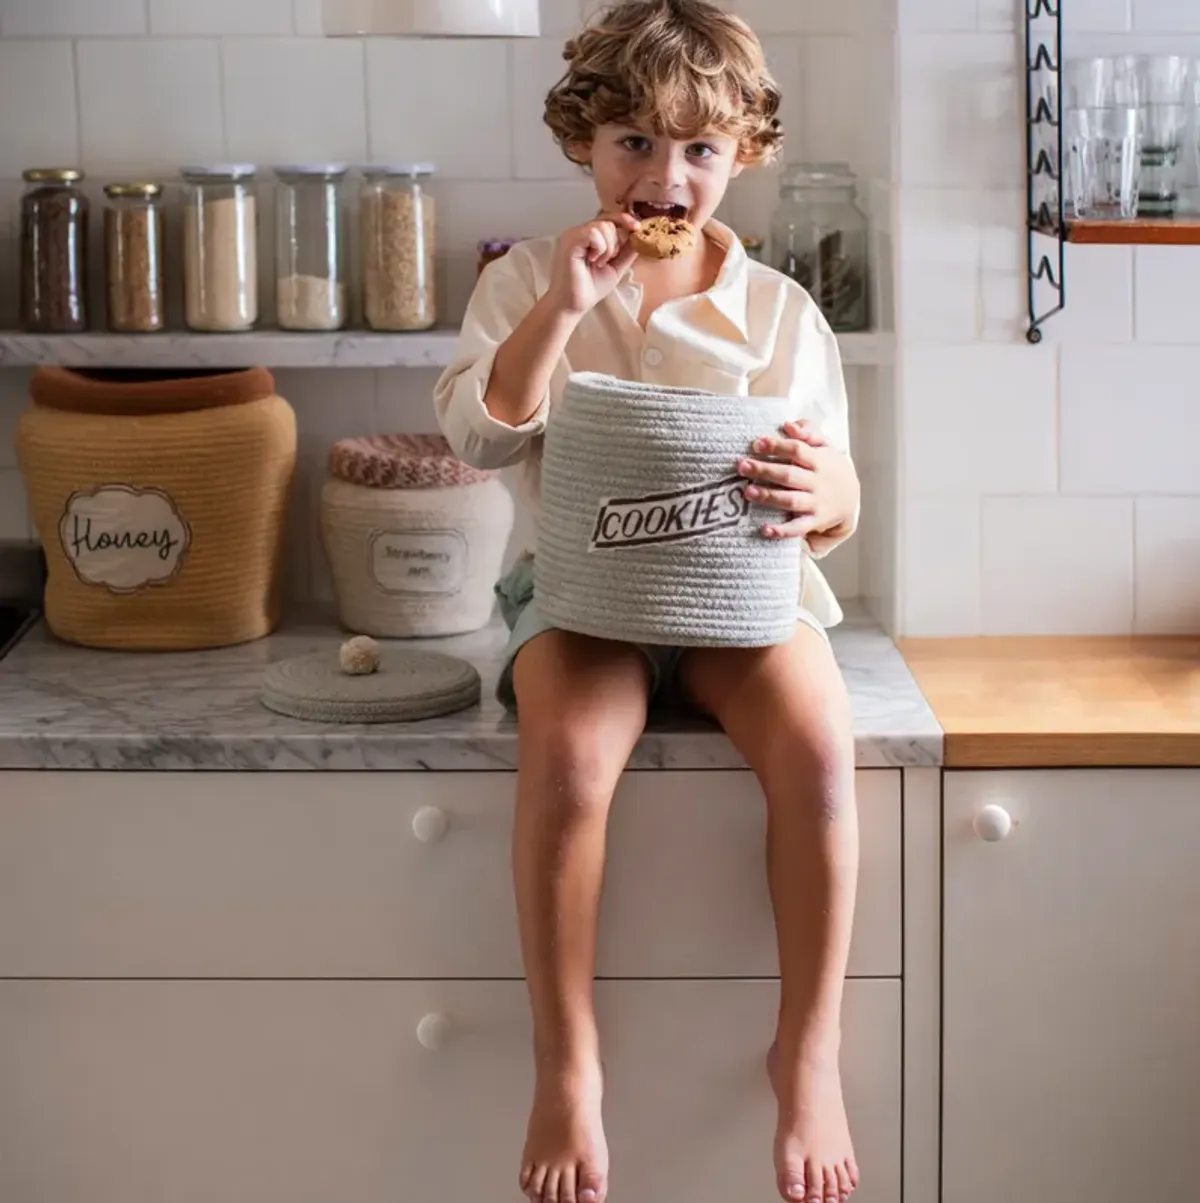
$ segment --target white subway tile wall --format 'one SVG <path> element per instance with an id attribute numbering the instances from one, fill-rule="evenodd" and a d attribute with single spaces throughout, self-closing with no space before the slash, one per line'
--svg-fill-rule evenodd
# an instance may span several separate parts
<path id="1" fill-rule="evenodd" d="M 986 635 L 1099 635 L 1132 633 L 1134 608 L 1133 500 L 1106 498 L 1054 497 L 990 497 L 983 500 L 982 529 L 982 633 Z"/>
<path id="2" fill-rule="evenodd" d="M 512 47 L 506 40 L 462 40 L 371 39 L 366 48 L 369 144 L 372 160 L 433 161 L 444 178 L 468 180 L 508 179 L 513 175 L 512 90 Z"/>
<path id="3" fill-rule="evenodd" d="M 68 41 L 1 40 L 0 45 L 0 112 L 5 116 L 0 122 L 0 177 L 16 178 L 24 167 L 72 163 L 79 155 L 76 82 L 72 43 Z"/>
<path id="4" fill-rule="evenodd" d="M 222 113 L 220 44 L 216 39 L 80 39 L 76 44 L 83 166 L 94 171 L 164 171 L 189 162 L 220 161 L 226 153 Z"/>
<path id="5" fill-rule="evenodd" d="M 1136 548 L 1136 584 L 1135 629 L 1138 634 L 1158 635 L 1193 634 L 1200 630 L 1200 497 L 1184 498 L 1140 498 L 1136 504 L 1135 544 Z"/>
<path id="6" fill-rule="evenodd" d="M 897 119 L 900 151 L 896 205 L 900 484 L 902 631 L 922 635 L 1062 633 L 1200 632 L 1200 266 L 1200 252 L 1187 247 L 1067 246 L 1065 310 L 1045 322 L 1041 346 L 1027 344 L 1027 281 L 1023 147 L 1022 0 L 899 0 Z M 1200 6 L 1192 0 L 1076 0 L 1065 8 L 1066 57 L 1116 53 L 1180 53 L 1200 56 Z"/>
<path id="7" fill-rule="evenodd" d="M 906 433 L 903 445 L 904 474 L 909 498 L 965 497 L 1001 493 L 1049 493 L 1056 489 L 1056 363 L 1053 350 L 1020 346 L 913 346 L 906 346 L 902 352 Z"/>
<path id="8" fill-rule="evenodd" d="M 141 35 L 147 32 L 147 0 L 26 0 L 5 0 L 0 9 L 0 36 L 7 38 Z"/>
<path id="9" fill-rule="evenodd" d="M 906 608 L 902 628 L 908 636 L 934 636 L 973 635 L 980 629 L 981 507 L 978 497 L 964 496 L 948 499 L 914 499 L 909 502 L 903 546 L 903 597 Z"/>
<path id="10" fill-rule="evenodd" d="M 155 35 L 246 35 L 287 34 L 293 32 L 294 18 L 292 0 L 189 0 L 149 0 L 150 32 Z M 90 0 L 97 7 L 107 6 L 107 0 Z"/>
<path id="11" fill-rule="evenodd" d="M 357 164 L 367 160 L 367 127 L 364 102 L 365 58 L 363 45 L 360 41 L 323 38 L 288 37 L 223 40 L 223 95 L 227 152 L 232 159 L 268 163 L 344 161 Z"/>

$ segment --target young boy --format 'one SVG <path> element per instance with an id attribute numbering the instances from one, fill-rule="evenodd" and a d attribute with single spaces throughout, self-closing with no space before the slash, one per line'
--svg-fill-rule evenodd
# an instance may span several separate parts
<path id="1" fill-rule="evenodd" d="M 778 935 L 782 997 L 767 1069 L 779 1104 L 773 1161 L 783 1199 L 837 1203 L 858 1184 L 839 1075 L 840 1010 L 856 890 L 858 851 L 853 742 L 846 693 L 824 632 L 842 613 L 812 560 L 851 534 L 857 520 L 860 489 L 848 452 L 847 404 L 836 342 L 813 300 L 794 282 L 749 260 L 731 231 L 712 218 L 732 176 L 779 153 L 778 93 L 756 38 L 743 23 L 705 0 L 626 0 L 611 7 L 565 48 L 567 71 L 548 96 L 544 118 L 567 156 L 591 173 L 600 215 L 560 235 L 521 243 L 484 270 L 470 303 L 456 355 L 435 389 L 440 424 L 458 457 L 482 467 L 524 464 L 528 499 L 536 507 L 540 436 L 571 371 L 587 371 L 731 394 L 794 397 L 805 420 L 754 446 L 736 468 L 781 516 L 763 537 L 807 539 L 797 630 L 790 643 L 767 648 L 671 649 L 601 641 L 554 629 L 537 612 L 528 555 L 498 587 L 512 634 L 499 694 L 520 716 L 513 862 L 522 947 L 533 1016 L 536 1087 L 519 1177 L 523 1192 L 542 1203 L 604 1203 L 609 1163 L 601 1116 L 602 1071 L 591 991 L 608 805 L 652 703 L 670 688 L 716 719 L 756 774 L 768 805 L 768 876 Z M 639 258 L 627 239 L 640 222 L 663 213 L 686 218 L 698 232 L 693 249 L 666 261 Z"/>

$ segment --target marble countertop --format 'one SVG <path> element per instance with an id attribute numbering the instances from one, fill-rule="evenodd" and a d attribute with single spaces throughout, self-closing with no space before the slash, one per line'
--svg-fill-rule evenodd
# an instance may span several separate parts
<path id="1" fill-rule="evenodd" d="M 454 653 L 474 663 L 483 678 L 482 704 L 459 714 L 415 723 L 350 726 L 295 721 L 270 712 L 257 699 L 263 670 L 269 662 L 337 645 L 344 636 L 328 621 L 291 622 L 269 638 L 239 647 L 198 653 L 148 654 L 86 650 L 58 643 L 40 624 L 0 663 L 0 769 L 293 771 L 300 770 L 488 771 L 514 769 L 516 762 L 516 724 L 493 697 L 504 640 L 504 629 L 497 624 L 470 635 L 421 643 L 422 647 Z M 893 642 L 871 620 L 853 613 L 830 635 L 852 697 L 858 767 L 931 766 L 942 762 L 942 731 Z M 629 763 L 632 769 L 717 769 L 743 766 L 721 731 L 696 717 L 665 715 L 652 721 Z"/>

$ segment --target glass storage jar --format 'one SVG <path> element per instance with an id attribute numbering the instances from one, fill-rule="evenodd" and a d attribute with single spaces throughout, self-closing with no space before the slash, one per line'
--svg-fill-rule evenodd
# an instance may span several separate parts
<path id="1" fill-rule="evenodd" d="M 164 330 L 166 321 L 163 252 L 163 187 L 156 183 L 113 183 L 105 186 L 104 237 L 106 281 L 107 325 L 109 330 L 120 333 L 144 333 Z"/>
<path id="2" fill-rule="evenodd" d="M 522 240 L 516 238 L 485 239 L 478 243 L 477 275 L 481 275 L 484 269 L 492 262 L 504 256 L 515 245 Z"/>
<path id="3" fill-rule="evenodd" d="M 833 330 L 839 332 L 867 330 L 869 318 L 867 264 L 868 250 L 868 220 L 855 202 L 856 179 L 846 163 L 803 163 L 788 166 L 782 176 L 779 201 L 772 218 L 770 234 L 770 264 L 802 285 L 813 296 Z"/>
<path id="4" fill-rule="evenodd" d="M 88 231 L 90 204 L 80 187 L 84 172 L 71 168 L 28 169 L 22 174 L 27 186 L 20 205 L 20 323 L 26 331 L 40 333 L 75 333 L 88 329 Z"/>
<path id="5" fill-rule="evenodd" d="M 435 168 L 427 164 L 375 166 L 364 169 L 360 219 L 363 254 L 364 311 L 367 326 L 378 331 L 409 331 L 430 329 L 436 323 L 435 268 L 435 203 L 426 186 Z"/>
<path id="6" fill-rule="evenodd" d="M 257 208 L 254 187 L 255 167 L 246 165 L 183 168 L 184 192 L 184 237 L 185 322 L 191 330 L 233 332 L 251 330 L 258 318 L 257 239 Z"/>
<path id="7" fill-rule="evenodd" d="M 339 164 L 318 165 L 281 167 L 276 172 L 276 297 L 277 323 L 281 329 L 297 331 L 327 331 L 341 329 L 347 321 L 347 293 L 345 279 L 345 236 L 341 186 L 348 168 Z"/>

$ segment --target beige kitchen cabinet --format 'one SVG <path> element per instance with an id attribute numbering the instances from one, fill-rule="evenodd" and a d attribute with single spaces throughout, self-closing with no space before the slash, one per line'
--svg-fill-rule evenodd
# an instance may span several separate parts
<path id="1" fill-rule="evenodd" d="M 531 1080 L 526 997 L 521 982 L 167 981 L 8 981 L 0 982 L 0 1199 L 21 1203 L 407 1203 L 518 1196 L 515 1183 Z M 601 982 L 599 1001 L 605 1044 L 614 1198 L 672 1203 L 769 1203 L 776 1198 L 770 1159 L 774 1111 L 762 1064 L 778 1000 L 775 983 L 740 981 Z M 844 1013 L 844 1069 L 863 1180 L 859 1203 L 901 1203 L 901 985 L 892 979 L 849 982 Z"/>
<path id="2" fill-rule="evenodd" d="M 4 773 L 0 793 L 0 977 L 145 977 L 514 978 L 522 976 L 511 883 L 510 832 L 515 777 L 510 773 Z M 775 976 L 778 960 L 762 855 L 766 813 L 757 782 L 746 770 L 627 773 L 614 803 L 598 965 L 601 975 L 626 978 Z M 862 861 L 851 975 L 899 977 L 901 970 L 901 773 L 869 769 L 858 774 Z"/>
<path id="3" fill-rule="evenodd" d="M 1008 1203 L 1025 1196 L 1093 1203 L 1126 1203 L 1131 1196 L 1180 1201 L 1200 1198 L 1195 1152 L 1200 1123 L 1200 770 L 1047 770 L 946 773 L 944 784 L 944 868 L 942 1117 L 943 1203 Z"/>

